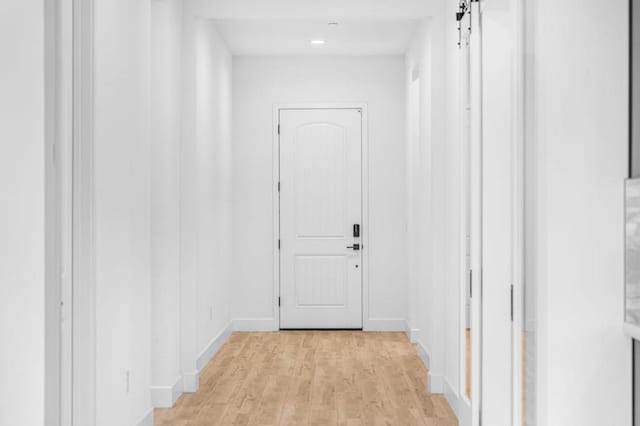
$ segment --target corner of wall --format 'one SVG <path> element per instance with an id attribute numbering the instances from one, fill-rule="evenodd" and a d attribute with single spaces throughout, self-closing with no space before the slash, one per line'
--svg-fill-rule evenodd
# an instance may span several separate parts
<path id="1" fill-rule="evenodd" d="M 416 346 L 418 353 L 418 355 L 428 371 L 427 388 L 430 393 L 442 394 L 445 390 L 445 382 L 446 380 L 444 376 L 438 372 L 434 372 L 430 370 L 431 364 L 431 356 L 428 350 L 421 341 L 417 341 Z"/>
<path id="2" fill-rule="evenodd" d="M 404 331 L 407 336 L 407 337 L 412 344 L 416 344 L 418 342 L 420 334 L 420 329 L 416 328 L 412 328 L 408 320 L 405 320 L 405 327 Z"/>

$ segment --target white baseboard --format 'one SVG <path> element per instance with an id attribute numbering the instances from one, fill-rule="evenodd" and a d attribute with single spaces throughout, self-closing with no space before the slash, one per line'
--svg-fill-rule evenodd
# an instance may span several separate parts
<path id="1" fill-rule="evenodd" d="M 457 415 L 459 424 L 459 426 L 472 426 L 472 415 L 471 404 L 469 400 L 465 398 L 459 397 L 459 411 Z"/>
<path id="2" fill-rule="evenodd" d="M 456 415 L 458 417 L 459 407 L 459 400 L 458 395 L 453 389 L 453 388 L 447 379 L 445 377 L 444 382 L 444 389 L 443 391 L 445 398 Z"/>
<path id="3" fill-rule="evenodd" d="M 200 372 L 215 355 L 231 335 L 233 331 L 233 321 L 229 321 L 229 323 L 221 330 L 219 334 L 212 339 L 207 346 L 199 355 L 196 361 L 196 368 Z"/>
<path id="4" fill-rule="evenodd" d="M 434 374 L 430 369 L 430 357 L 429 353 L 427 349 L 419 340 L 416 344 L 418 355 L 427 369 L 428 373 L 427 388 L 430 393 L 441 394 L 444 392 L 444 377 L 439 374 Z"/>
<path id="5" fill-rule="evenodd" d="M 407 320 L 405 320 L 405 333 L 407 336 L 410 342 L 414 344 L 418 342 L 420 333 L 420 330 L 417 328 L 412 328 Z"/>
<path id="6" fill-rule="evenodd" d="M 444 382 L 444 396 L 458 419 L 459 426 L 471 426 L 471 407 L 469 401 L 461 395 L 455 392 L 449 381 L 445 379 Z"/>
<path id="7" fill-rule="evenodd" d="M 184 380 L 182 376 L 180 376 L 173 386 L 151 386 L 151 392 L 152 406 L 156 408 L 171 408 L 183 392 L 184 386 Z"/>
<path id="8" fill-rule="evenodd" d="M 198 370 L 193 372 L 183 374 L 183 392 L 188 393 L 194 393 L 198 391 L 199 385 L 199 374 Z"/>
<path id="9" fill-rule="evenodd" d="M 141 420 L 136 423 L 136 426 L 154 426 L 154 411 L 152 407 L 142 418 Z"/>
<path id="10" fill-rule="evenodd" d="M 253 331 L 277 331 L 275 318 L 241 318 L 239 319 L 233 319 L 233 330 L 242 332 Z"/>
<path id="11" fill-rule="evenodd" d="M 184 373 L 182 377 L 182 392 L 189 393 L 194 393 L 198 391 L 199 387 L 199 373 L 215 355 L 224 344 L 233 332 L 233 321 L 230 321 L 220 332 L 217 336 L 212 339 L 205 349 L 201 351 L 196 360 L 196 364 L 197 370 L 189 373 Z"/>
<path id="12" fill-rule="evenodd" d="M 198 391 L 199 387 L 199 373 L 221 348 L 233 332 L 235 321 L 231 320 L 209 343 L 200 353 L 196 360 L 196 370 L 188 373 L 183 373 L 182 377 L 172 386 L 157 386 L 151 388 L 152 403 L 154 407 L 161 408 L 172 407 L 175 403 L 182 393 L 194 393 Z"/>
<path id="13" fill-rule="evenodd" d="M 428 371 L 430 367 L 430 358 L 428 353 L 426 349 L 422 343 L 420 342 L 416 342 L 416 346 L 418 354 L 418 355 L 422 361 L 425 366 Z"/>
<path id="14" fill-rule="evenodd" d="M 391 318 L 387 319 L 379 318 L 369 319 L 364 321 L 363 328 L 364 331 L 377 332 L 375 331 L 388 332 L 406 332 L 407 324 L 405 319 L 397 319 Z"/>
<path id="15" fill-rule="evenodd" d="M 444 377 L 438 374 L 434 374 L 429 371 L 428 373 L 427 388 L 430 393 L 437 394 L 443 394 L 444 390 Z"/>
<path id="16" fill-rule="evenodd" d="M 276 331 L 278 330 L 275 318 L 240 318 L 233 320 L 233 330 L 243 332 L 250 331 L 254 331 L 258 332 L 263 331 Z M 378 331 L 383 332 L 407 332 L 407 323 L 405 319 L 395 318 L 384 319 L 382 318 L 376 318 L 374 319 L 369 319 L 364 321 L 363 330 L 374 332 Z"/>

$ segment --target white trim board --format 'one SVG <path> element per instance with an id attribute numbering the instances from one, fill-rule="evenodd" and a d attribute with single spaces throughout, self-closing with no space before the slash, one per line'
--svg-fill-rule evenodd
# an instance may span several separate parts
<path id="1" fill-rule="evenodd" d="M 173 406 L 180 396 L 184 393 L 194 393 L 198 391 L 199 387 L 199 372 L 207 365 L 229 338 L 234 330 L 234 321 L 230 320 L 227 324 L 209 343 L 200 353 L 196 360 L 196 371 L 185 373 L 171 386 L 151 386 L 151 393 L 152 405 L 156 408 L 169 408 Z"/>
<path id="2" fill-rule="evenodd" d="M 205 348 L 198 356 L 196 362 L 196 367 L 198 372 L 202 370 L 215 355 L 228 339 L 231 335 L 233 331 L 233 319 L 227 323 L 227 324 L 219 333 L 218 335 L 213 338 Z"/>
<path id="3" fill-rule="evenodd" d="M 375 318 L 371 319 L 363 319 L 363 331 L 374 332 L 378 331 L 383 332 L 402 332 L 407 333 L 407 323 L 405 319 L 397 318 Z"/>
<path id="4" fill-rule="evenodd" d="M 261 332 L 278 331 L 278 322 L 277 318 L 241 318 L 233 320 L 233 331 L 246 332 Z"/>
<path id="5" fill-rule="evenodd" d="M 524 423 L 523 388 L 523 378 L 520 374 L 523 370 L 523 357 L 522 334 L 530 325 L 525 317 L 525 183 L 526 177 L 525 168 L 525 94 L 526 90 L 525 75 L 526 38 L 525 33 L 525 7 L 524 0 L 514 0 L 510 8 L 511 14 L 513 42 L 511 56 L 512 87 L 511 92 L 512 97 L 511 101 L 512 151 L 511 165 L 512 183 L 512 249 L 512 273 L 513 297 L 512 308 L 513 312 L 511 341 L 512 363 L 511 379 L 512 393 L 511 399 L 512 409 L 512 421 L 514 425 Z"/>
<path id="6" fill-rule="evenodd" d="M 459 411 L 457 414 L 459 426 L 472 426 L 472 414 L 471 401 L 463 397 L 458 397 Z"/>
<path id="7" fill-rule="evenodd" d="M 205 349 L 201 351 L 196 360 L 196 370 L 193 372 L 183 374 L 183 392 L 190 393 L 197 392 L 199 385 L 199 374 L 202 370 L 215 355 L 228 339 L 233 331 L 233 319 L 227 323 L 217 336 L 212 339 Z"/>
<path id="8" fill-rule="evenodd" d="M 361 240 L 363 248 L 362 255 L 362 323 L 364 331 L 405 331 L 405 326 L 395 327 L 391 330 L 370 328 L 366 325 L 372 319 L 369 319 L 369 250 L 366 248 L 370 246 L 369 233 L 369 164 L 368 145 L 369 141 L 368 128 L 368 104 L 364 102 L 354 102 L 352 103 L 310 103 L 274 104 L 273 108 L 272 131 L 272 199 L 273 221 L 273 315 L 275 323 L 274 330 L 280 330 L 280 312 L 278 300 L 280 296 L 280 252 L 278 246 L 278 241 L 280 237 L 280 214 L 278 186 L 280 169 L 279 134 L 278 130 L 280 110 L 295 109 L 362 109 L 362 209 Z"/>
<path id="9" fill-rule="evenodd" d="M 151 386 L 151 393 L 152 407 L 157 408 L 171 408 L 182 394 L 184 391 L 184 379 L 180 375 L 172 386 Z"/>
<path id="10" fill-rule="evenodd" d="M 44 400 L 44 414 L 45 424 L 52 426 L 66 425 L 73 420 L 73 378 L 74 370 L 73 349 L 73 273 L 73 221 L 72 214 L 74 203 L 73 191 L 74 115 L 74 58 L 78 50 L 74 43 L 73 32 L 78 20 L 74 15 L 73 0 L 59 0 L 54 2 L 45 2 L 44 12 L 45 52 L 44 60 L 45 68 L 44 78 L 45 100 L 44 108 L 45 126 L 44 138 L 45 146 L 45 209 L 46 213 L 45 234 L 45 279 L 44 310 L 45 314 L 44 347 L 45 354 L 44 375 L 45 379 Z"/>
<path id="11" fill-rule="evenodd" d="M 407 324 L 405 319 L 395 318 L 376 318 L 374 319 L 365 319 L 363 325 L 363 331 L 368 332 L 406 332 L 409 338 L 409 333 L 419 332 L 419 329 L 408 329 Z M 232 320 L 233 327 L 232 328 L 233 332 L 262 332 L 279 331 L 278 318 L 239 318 Z"/>
<path id="12" fill-rule="evenodd" d="M 430 367 L 430 357 L 426 349 L 422 343 L 420 342 L 416 342 L 416 346 L 418 354 L 419 357 L 425 366 L 428 371 Z"/>
<path id="13" fill-rule="evenodd" d="M 420 341 L 416 342 L 416 347 L 418 355 L 427 370 L 428 374 L 427 381 L 427 389 L 430 393 L 439 394 L 444 393 L 444 385 L 445 381 L 444 376 L 438 374 L 434 374 L 430 369 L 430 356 L 428 350 Z"/>
<path id="14" fill-rule="evenodd" d="M 470 401 L 465 398 L 454 391 L 448 380 L 445 377 L 444 382 L 444 396 L 458 419 L 459 426 L 471 426 L 471 408 Z"/>
<path id="15" fill-rule="evenodd" d="M 72 334 L 73 347 L 72 351 L 73 367 L 72 398 L 72 424 L 91 426 L 96 424 L 96 354 L 95 249 L 94 126 L 94 25 L 94 0 L 73 0 L 73 103 L 72 204 L 73 227 L 72 256 L 72 305 L 73 309 Z"/>
<path id="16" fill-rule="evenodd" d="M 408 320 L 405 320 L 405 329 L 404 331 L 407 336 L 407 337 L 412 344 L 416 344 L 418 342 L 420 333 L 420 329 L 416 328 L 411 328 L 411 327 Z"/>
<path id="17" fill-rule="evenodd" d="M 430 393 L 435 394 L 444 394 L 444 384 L 445 380 L 443 375 L 435 374 L 429 371 L 427 381 L 427 388 Z"/>
<path id="18" fill-rule="evenodd" d="M 182 379 L 183 383 L 183 393 L 194 393 L 198 391 L 199 385 L 199 371 L 194 371 L 189 373 L 183 373 Z"/>
<path id="19" fill-rule="evenodd" d="M 460 403 L 458 395 L 453 389 L 453 388 L 447 379 L 445 378 L 443 382 L 444 386 L 443 395 L 444 393 L 445 398 L 456 415 L 459 418 L 459 403 Z"/>

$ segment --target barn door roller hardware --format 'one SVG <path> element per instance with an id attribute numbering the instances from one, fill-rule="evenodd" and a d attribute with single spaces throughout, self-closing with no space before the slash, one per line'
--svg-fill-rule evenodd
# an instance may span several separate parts
<path id="1" fill-rule="evenodd" d="M 456 20 L 459 24 L 461 20 L 462 20 L 469 9 L 468 2 L 468 0 L 461 0 L 459 3 L 459 9 L 457 13 L 456 11 Z"/>
<path id="2" fill-rule="evenodd" d="M 458 46 L 460 47 L 462 43 L 462 22 L 467 14 L 471 15 L 472 12 L 471 7 L 471 3 L 480 1 L 478 0 L 459 0 L 459 9 L 456 13 L 456 20 L 458 24 L 458 36 L 459 34 Z M 471 20 L 470 18 L 467 30 L 471 33 Z"/>

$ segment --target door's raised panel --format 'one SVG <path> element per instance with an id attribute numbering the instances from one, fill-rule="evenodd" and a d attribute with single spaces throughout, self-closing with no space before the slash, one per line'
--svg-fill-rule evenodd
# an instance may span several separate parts
<path id="1" fill-rule="evenodd" d="M 327 123 L 314 123 L 301 126 L 296 130 L 293 161 L 295 166 L 294 185 L 295 231 L 297 238 L 344 238 L 346 218 L 346 165 L 345 128 Z"/>
<path id="2" fill-rule="evenodd" d="M 332 256 L 315 255 L 311 256 L 296 256 L 294 277 L 296 298 L 296 307 L 301 308 L 326 307 L 342 307 L 347 305 L 347 261 L 346 256 Z"/>

